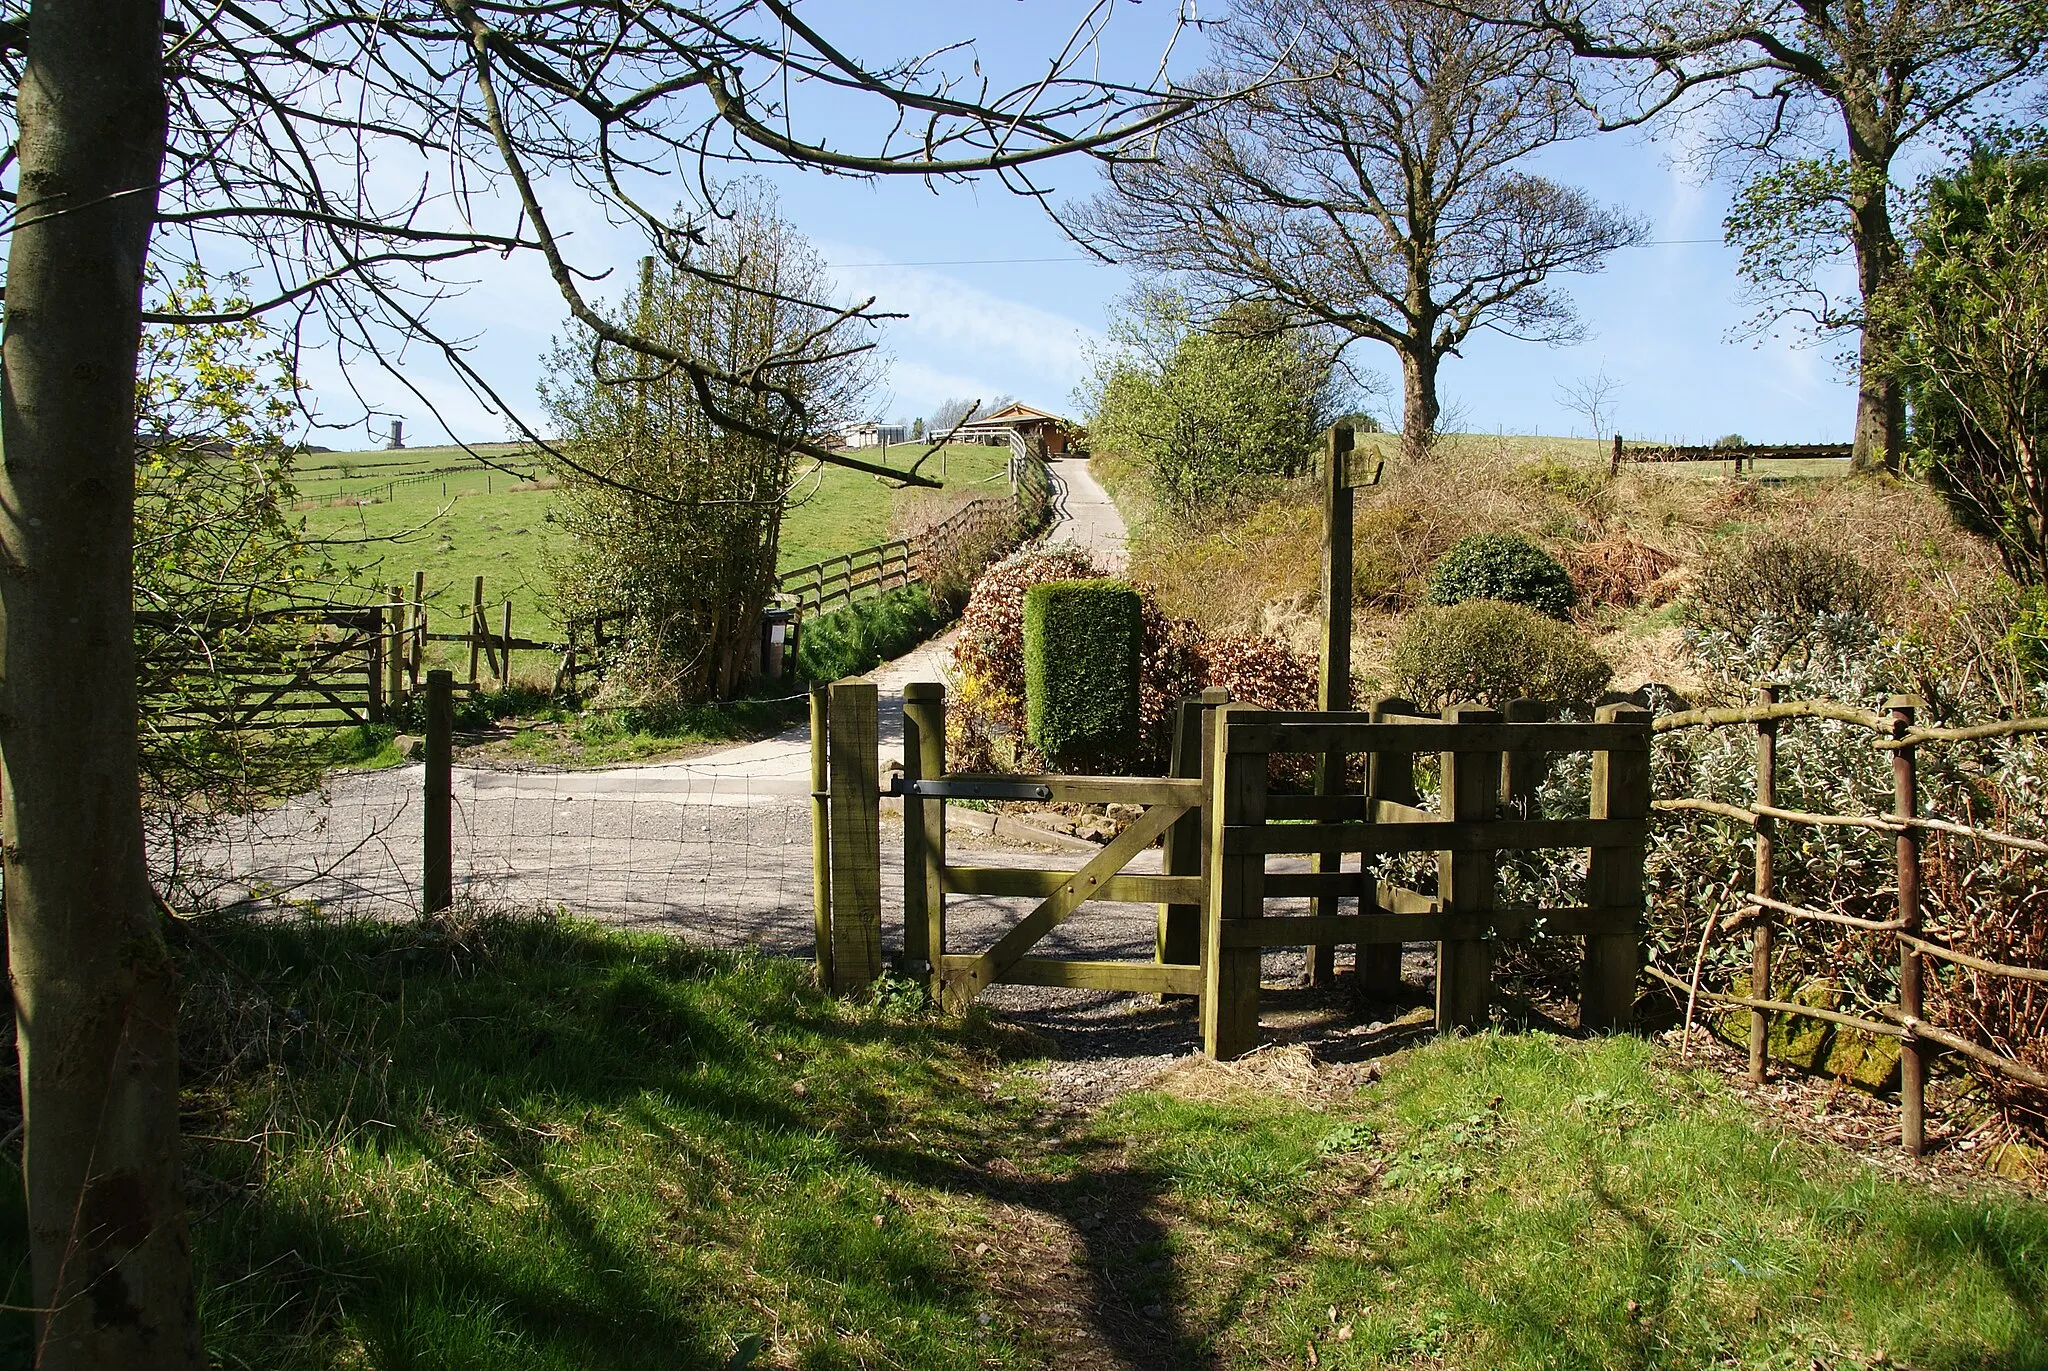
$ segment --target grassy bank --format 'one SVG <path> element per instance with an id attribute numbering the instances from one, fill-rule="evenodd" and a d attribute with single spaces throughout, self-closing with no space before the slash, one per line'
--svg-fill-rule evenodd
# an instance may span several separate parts
<path id="1" fill-rule="evenodd" d="M 485 576 L 485 600 L 497 628 L 496 606 L 511 599 L 515 634 L 549 640 L 557 635 L 546 604 L 551 585 L 542 553 L 553 489 L 477 466 L 453 449 L 309 454 L 297 470 L 309 535 L 328 541 L 337 558 L 360 567 L 365 585 L 402 584 L 409 595 L 415 569 L 427 571 L 427 597 L 437 628 L 466 612 L 477 575 Z M 945 474 L 946 492 L 908 492 L 866 474 L 829 466 L 799 488 L 785 519 L 778 561 L 784 570 L 881 542 L 906 521 L 922 524 L 974 496 L 1009 493 L 1002 477 L 1008 449 L 956 444 L 925 463 L 926 474 Z M 924 451 L 923 445 L 898 445 L 887 452 L 859 453 L 863 459 L 904 467 Z M 509 449 L 491 455 L 522 471 L 534 465 L 529 457 Z M 442 474 L 434 469 L 459 463 L 466 469 Z"/>
<path id="2" fill-rule="evenodd" d="M 2048 1366 L 2048 1207 L 2004 1195 L 1932 1196 L 1828 1147 L 1771 1132 L 1707 1074 L 1678 1071 L 1652 1043 L 1493 1036 L 1426 1044 L 1386 1058 L 1384 1074 L 1312 1067 L 1282 1052 L 1233 1068 L 1188 1064 L 1087 1118 L 1042 1111 L 1028 1040 L 981 1019 L 939 1021 L 896 988 L 859 1007 L 818 995 L 802 963 L 701 951 L 565 920 L 463 917 L 435 923 L 203 922 L 185 933 L 189 1159 L 207 1337 L 218 1365 L 276 1368 L 1153 1367 Z M 28 1337 L 18 1274 L 4 1331 L 17 1355 Z M 8 1184 L 7 1257 L 19 1273 L 19 1186 Z"/>

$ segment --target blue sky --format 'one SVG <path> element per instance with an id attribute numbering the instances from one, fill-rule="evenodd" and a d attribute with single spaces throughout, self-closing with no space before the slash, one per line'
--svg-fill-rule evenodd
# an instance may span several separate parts
<path id="1" fill-rule="evenodd" d="M 1655 242 L 1614 254 L 1604 274 L 1567 280 L 1589 330 L 1585 343 L 1560 349 L 1496 338 L 1479 339 L 1443 368 L 1442 391 L 1474 431 L 1573 433 L 1585 425 L 1559 401 L 1558 387 L 1603 371 L 1618 382 L 1618 426 L 1630 436 L 1703 442 L 1736 431 L 1755 441 L 1846 441 L 1851 435 L 1854 391 L 1832 361 L 1833 349 L 1732 338 L 1746 316 L 1731 252 L 1719 240 L 1727 190 L 1672 167 L 1665 147 L 1636 134 L 1614 134 L 1553 149 L 1540 170 L 1644 216 Z M 1012 394 L 1041 407 L 1068 413 L 1090 344 L 1099 340 L 1130 276 L 1080 255 L 1046 211 L 993 183 L 931 185 L 901 180 L 870 182 L 785 170 L 772 174 L 787 216 L 815 241 L 847 295 L 906 313 L 885 334 L 892 365 L 876 409 L 887 417 L 928 415 L 943 399 Z M 1085 5 L 1079 0 L 956 0 L 949 4 L 879 4 L 832 0 L 803 7 L 811 24 L 867 59 L 903 57 L 947 38 L 975 40 L 956 65 L 978 60 L 993 74 L 1022 72 L 1061 43 Z M 541 356 L 566 313 L 536 260 L 517 260 L 474 270 L 475 287 L 440 310 L 443 326 L 475 338 L 474 357 L 506 395 L 531 406 Z M 1104 47 L 1103 70 L 1141 79 L 1156 65 L 1175 13 L 1164 0 L 1137 6 L 1117 6 Z M 408 378 L 432 395 L 455 435 L 472 441 L 505 437 L 506 426 L 418 354 Z M 585 260 L 629 270 L 642 248 L 593 213 L 564 202 L 560 214 Z M 364 391 L 405 418 L 414 442 L 437 438 L 441 425 L 391 380 L 359 376 Z M 1100 174 L 1079 158 L 1044 173 L 1062 201 L 1091 194 Z M 336 416 L 349 410 L 337 376 L 315 364 L 308 378 Z M 1391 353 L 1361 342 L 1350 355 L 1355 365 L 1393 378 Z M 822 127 L 853 127 L 840 109 L 821 107 Z M 1184 42 L 1174 65 L 1185 68 L 1198 51 Z M 346 433 L 315 438 L 334 447 L 352 445 Z"/>

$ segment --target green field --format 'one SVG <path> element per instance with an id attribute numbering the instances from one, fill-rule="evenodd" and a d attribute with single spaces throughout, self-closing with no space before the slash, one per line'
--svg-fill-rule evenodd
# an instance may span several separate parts
<path id="1" fill-rule="evenodd" d="M 482 452 L 516 474 L 490 469 L 455 447 L 307 454 L 295 473 L 308 533 L 354 572 L 354 580 L 365 587 L 403 585 L 409 594 L 415 570 L 424 570 L 433 631 L 457 631 L 472 597 L 475 576 L 482 575 L 493 628 L 503 600 L 512 600 L 516 635 L 544 639 L 556 636 L 547 601 L 551 587 L 542 553 L 553 492 L 527 478 L 540 470 L 529 450 L 508 443 L 481 446 Z M 779 562 L 785 570 L 887 539 L 905 516 L 932 517 L 975 495 L 1003 494 L 1007 448 L 955 445 L 925 463 L 926 474 L 945 474 L 945 492 L 905 492 L 871 475 L 830 466 L 800 484 L 784 523 Z M 901 468 L 925 450 L 918 443 L 855 455 Z"/>
<path id="2" fill-rule="evenodd" d="M 456 912 L 435 921 L 213 917 L 181 931 L 183 1109 L 201 1316 L 213 1366 L 302 1371 L 371 1368 L 643 1369 L 1197 1367 L 1218 1371 L 1740 1367 L 2040 1371 L 2048 1365 L 2048 1207 L 1957 1173 L 1937 1189 L 1789 1128 L 1655 1041 L 1513 1033 L 1383 1042 L 1371 1065 L 1326 1065 L 1285 1046 L 1226 1068 L 1190 1059 L 1097 1109 L 1047 1108 L 1046 1040 L 986 1016 L 940 1017 L 899 977 L 860 1003 L 821 996 L 802 960 L 715 952 L 575 921 Z M 14 1275 L 0 1318 L 0 1365 L 27 1364 L 34 1345 L 17 1150 L 0 1149 L 0 1259 Z M 1133 1004 L 1135 1023 L 1186 1022 L 1184 1007 Z"/>

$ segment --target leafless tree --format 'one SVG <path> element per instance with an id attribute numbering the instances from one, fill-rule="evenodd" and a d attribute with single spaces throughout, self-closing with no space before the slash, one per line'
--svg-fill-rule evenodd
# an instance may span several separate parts
<path id="1" fill-rule="evenodd" d="M 1582 335 L 1575 311 L 1552 277 L 1599 270 L 1608 252 L 1639 240 L 1641 225 L 1580 192 L 1520 169 L 1532 154 L 1591 129 L 1575 96 L 1567 51 L 1547 34 L 1491 26 L 1414 0 L 1246 0 L 1215 32 L 1216 63 L 1202 78 L 1208 91 L 1257 87 L 1250 96 L 1148 136 L 1144 151 L 1109 166 L 1109 190 L 1079 210 L 1073 222 L 1085 240 L 1154 272 L 1175 274 L 1214 311 L 1254 298 L 1277 301 L 1296 317 L 1394 348 L 1403 370 L 1406 443 L 1412 455 L 1425 452 L 1439 420 L 1438 369 L 1478 329 L 1553 344 Z"/>
<path id="2" fill-rule="evenodd" d="M 1898 384 L 1881 365 L 1887 344 L 1866 310 L 1897 273 L 1903 259 L 1894 228 L 1897 164 L 1907 149 L 1953 135 L 1970 119 L 2026 97 L 2048 58 L 2048 14 L 2030 0 L 1538 0 L 1511 20 L 1562 37 L 1581 56 L 1610 64 L 1608 83 L 1593 91 L 1607 128 L 1641 124 L 1666 114 L 1686 114 L 1687 136 L 1709 168 L 1735 173 L 1747 183 L 1727 224 L 1766 328 L 1790 316 L 1825 335 L 1860 330 L 1854 468 L 1897 467 L 1903 440 L 1903 410 Z M 1852 257 L 1856 291 L 1845 299 L 1828 290 L 1826 268 Z M 1439 0 L 1473 13 L 1461 0 Z"/>
<path id="3" fill-rule="evenodd" d="M 1585 419 L 1589 427 L 1591 437 L 1598 439 L 1608 435 L 1615 419 L 1614 405 L 1623 383 L 1609 376 L 1603 367 L 1592 376 L 1568 383 L 1560 383 L 1557 389 L 1558 402 L 1567 410 Z"/>
<path id="4" fill-rule="evenodd" d="M 249 272 L 250 311 L 269 313 L 302 347 L 329 346 L 347 367 L 383 363 L 405 381 L 420 350 L 437 351 L 485 402 L 518 422 L 466 347 L 434 322 L 434 309 L 486 255 L 535 254 L 588 336 L 685 378 L 721 428 L 853 466 L 803 439 L 801 394 L 785 380 L 795 357 L 755 356 L 737 374 L 603 314 L 586 294 L 600 273 L 555 226 L 567 200 L 642 230 L 667 270 L 741 289 L 698 261 L 696 228 L 667 214 L 679 193 L 693 196 L 698 220 L 718 214 L 713 173 L 741 163 L 786 163 L 854 176 L 993 177 L 1030 196 L 1049 158 L 1107 153 L 1186 114 L 1200 101 L 1151 79 L 1104 80 L 1097 40 L 1114 0 L 1088 5 L 1076 30 L 1015 87 L 1000 88 L 956 45 L 882 65 L 856 60 L 781 0 L 389 0 L 0 0 L 0 192 L 9 203 L 0 478 L 0 722 L 7 918 L 22 1067 L 31 1258 L 42 1367 L 141 1370 L 202 1365 L 178 1172 L 175 986 L 142 856 L 130 577 L 136 360 L 147 264 L 176 280 L 182 263 Z"/>

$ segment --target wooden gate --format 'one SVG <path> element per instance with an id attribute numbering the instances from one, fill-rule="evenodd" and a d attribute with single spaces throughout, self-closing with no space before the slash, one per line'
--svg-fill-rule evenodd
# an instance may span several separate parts
<path id="1" fill-rule="evenodd" d="M 1196 996 L 1203 990 L 1194 922 L 1206 901 L 1207 884 L 1199 857 L 1205 789 L 1197 746 L 1203 702 L 1185 702 L 1177 721 L 1182 742 L 1175 748 L 1178 774 L 1166 777 L 963 774 L 944 771 L 944 688 L 936 683 L 912 683 L 904 689 L 904 773 L 897 790 L 903 796 L 905 847 L 905 962 L 929 975 L 934 993 L 949 1009 L 962 1009 L 991 984 L 1005 983 Z M 947 859 L 946 803 L 949 799 L 1028 800 L 1050 803 L 1108 803 L 1140 806 L 1143 812 L 1078 870 L 953 865 Z M 1030 955 L 1032 948 L 1091 901 L 1150 901 L 1160 906 L 1160 928 L 1153 961 L 1072 959 Z M 981 953 L 958 953 L 948 950 L 947 895 L 1037 897 L 1034 908 Z M 1162 875 L 1124 872 L 1132 859 L 1166 838 Z"/>
<path id="2" fill-rule="evenodd" d="M 1648 712 L 1627 704 L 1602 706 L 1593 723 L 1516 721 L 1492 710 L 1460 705 L 1435 718 L 1413 714 L 1405 701 L 1381 701 L 1368 713 L 1268 712 L 1226 705 L 1212 728 L 1208 907 L 1204 919 L 1202 1022 L 1207 1053 L 1226 1060 L 1257 1046 L 1261 950 L 1274 946 L 1437 942 L 1437 1027 L 1446 1030 L 1483 1026 L 1490 992 L 1492 940 L 1536 931 L 1585 937 L 1580 1019 L 1586 1027 L 1623 1027 L 1632 1015 L 1644 897 L 1643 868 L 1650 805 Z M 1499 858 L 1504 851 L 1556 848 L 1589 851 L 1581 904 L 1567 907 L 1503 906 L 1497 899 Z M 1586 818 L 1538 819 L 1533 794 L 1553 754 L 1592 752 L 1591 798 Z M 1268 758 L 1287 753 L 1316 755 L 1325 775 L 1344 776 L 1349 757 L 1367 758 L 1362 793 L 1270 794 Z M 1405 853 L 1434 853 L 1436 890 L 1426 894 L 1377 877 L 1371 857 Z M 1418 752 L 1439 757 L 1440 808 L 1420 808 L 1413 769 Z M 1284 896 L 1312 897 L 1317 911 L 1307 916 L 1270 917 L 1265 902 Z M 1268 858 L 1277 854 L 1309 855 L 1316 867 L 1308 873 L 1269 873 Z M 1543 717 L 1534 702 L 1517 702 L 1520 718 Z M 1340 868 L 1345 854 L 1359 854 L 1357 870 Z M 1345 898 L 1356 901 L 1357 914 L 1335 912 Z"/>

